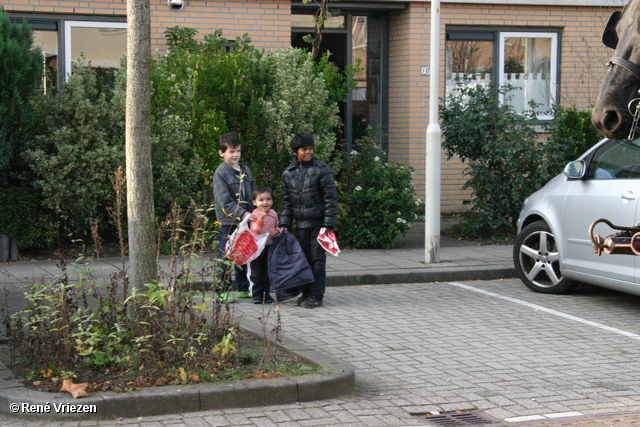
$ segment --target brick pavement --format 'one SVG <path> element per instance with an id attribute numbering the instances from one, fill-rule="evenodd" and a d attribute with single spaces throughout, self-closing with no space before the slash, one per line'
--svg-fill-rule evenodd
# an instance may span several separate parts
<path id="1" fill-rule="evenodd" d="M 309 310 L 286 303 L 280 307 L 285 340 L 292 339 L 320 350 L 357 367 L 358 390 L 355 394 L 334 399 L 289 405 L 192 413 L 121 420 L 55 424 L 0 416 L 0 426 L 90 425 L 105 426 L 125 425 L 146 427 L 157 426 L 410 426 L 433 425 L 410 414 L 417 413 L 477 410 L 508 425 L 550 427 L 569 426 L 640 425 L 640 360 L 636 356 L 640 350 L 640 298 L 588 287 L 581 288 L 575 295 L 557 296 L 532 293 L 515 279 L 455 283 L 445 282 L 421 284 L 372 285 L 328 288 L 325 307 Z M 260 309 L 244 300 L 234 305 L 234 312 L 248 322 L 255 322 L 265 314 Z M 581 416 L 552 419 L 553 415 L 574 413 Z"/>

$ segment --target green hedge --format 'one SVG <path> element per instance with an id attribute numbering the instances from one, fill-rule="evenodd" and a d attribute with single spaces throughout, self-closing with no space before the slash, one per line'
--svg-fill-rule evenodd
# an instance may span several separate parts
<path id="1" fill-rule="evenodd" d="M 41 203 L 42 197 L 38 192 L 28 185 L 16 187 L 0 189 L 0 227 L 0 234 L 10 235 L 14 237 L 20 251 L 27 250 L 34 250 L 49 249 L 53 247 L 56 241 L 55 219 L 52 212 L 42 207 Z"/>

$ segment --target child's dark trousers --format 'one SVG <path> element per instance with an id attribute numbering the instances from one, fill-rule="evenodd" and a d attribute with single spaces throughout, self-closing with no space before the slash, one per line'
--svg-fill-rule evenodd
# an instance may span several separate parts
<path id="1" fill-rule="evenodd" d="M 311 296 L 322 302 L 325 291 L 326 283 L 326 252 L 318 242 L 317 237 L 321 227 L 314 228 L 297 228 L 296 232 L 298 240 L 307 259 L 311 267 L 315 281 L 303 292 L 303 296 Z"/>
<path id="2" fill-rule="evenodd" d="M 271 245 L 266 245 L 264 249 L 258 257 L 250 263 L 251 268 L 250 279 L 250 293 L 254 300 L 262 300 L 265 294 L 269 294 L 270 290 L 270 282 L 268 268 L 268 256 Z"/>

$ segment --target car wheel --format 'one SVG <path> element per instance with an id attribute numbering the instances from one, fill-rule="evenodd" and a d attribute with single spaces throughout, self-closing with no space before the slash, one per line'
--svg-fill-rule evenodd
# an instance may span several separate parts
<path id="1" fill-rule="evenodd" d="M 549 226 L 543 221 L 537 221 L 523 228 L 515 239 L 513 257 L 516 270 L 519 277 L 526 286 L 536 292 L 551 294 L 560 294 L 568 292 L 575 287 L 576 283 L 562 276 L 559 263 L 559 255 L 555 238 Z"/>

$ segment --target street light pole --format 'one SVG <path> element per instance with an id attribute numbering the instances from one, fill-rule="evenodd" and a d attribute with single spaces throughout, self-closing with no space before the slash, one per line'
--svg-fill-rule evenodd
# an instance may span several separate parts
<path id="1" fill-rule="evenodd" d="M 440 259 L 440 223 L 441 159 L 441 131 L 438 121 L 439 77 L 440 31 L 440 0 L 431 0 L 430 70 L 429 113 L 429 123 L 426 133 L 426 159 L 425 182 L 425 263 L 438 263 Z"/>

